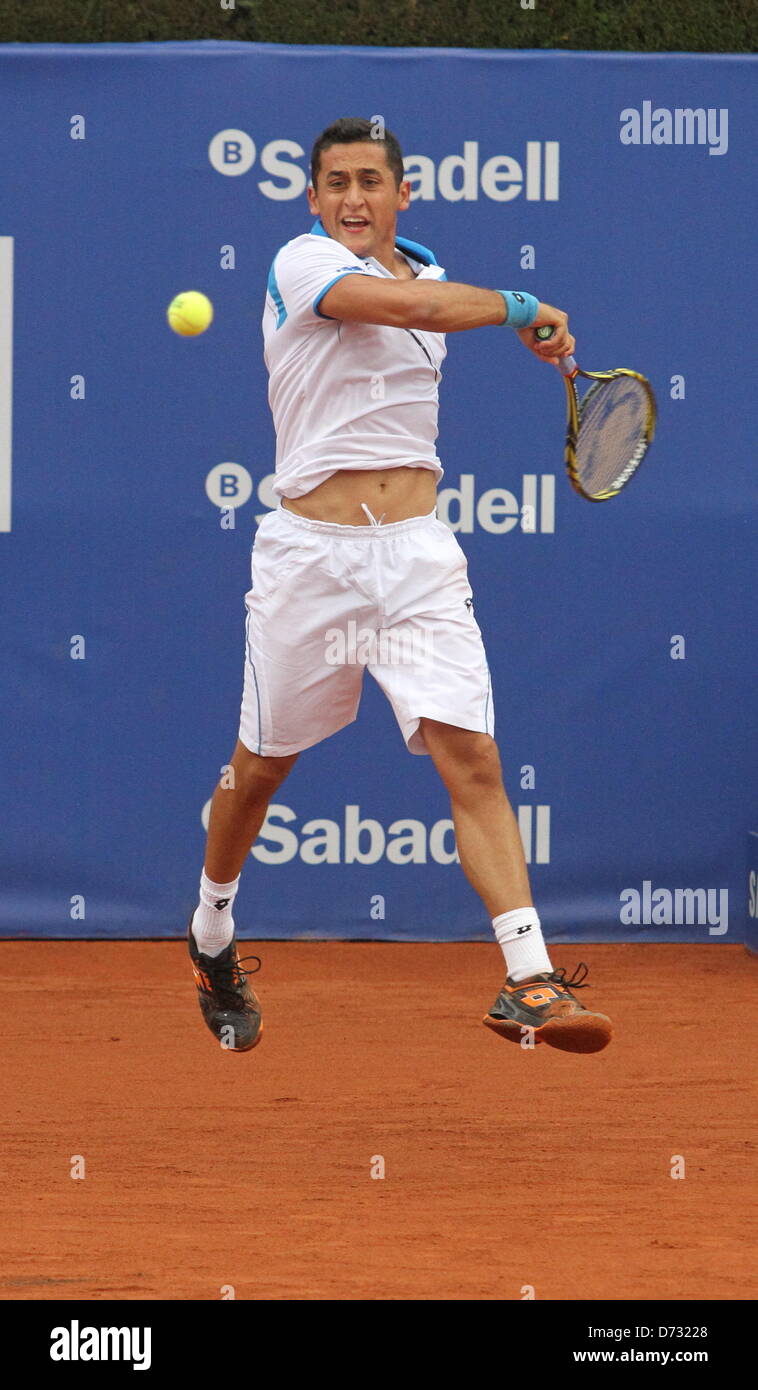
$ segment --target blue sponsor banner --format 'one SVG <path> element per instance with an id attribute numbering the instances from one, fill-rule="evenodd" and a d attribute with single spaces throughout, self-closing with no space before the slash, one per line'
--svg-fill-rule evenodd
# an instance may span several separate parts
<path id="1" fill-rule="evenodd" d="M 180 933 L 196 900 L 208 799 L 236 741 L 244 659 L 244 602 L 255 525 L 271 506 L 274 451 L 260 324 L 269 266 L 277 248 L 312 225 L 305 194 L 312 140 L 339 114 L 381 115 L 401 141 L 414 196 L 398 232 L 432 249 L 450 280 L 527 290 L 569 312 L 582 365 L 636 367 L 652 379 L 659 403 L 658 437 L 637 478 L 619 499 L 593 507 L 572 494 L 563 472 L 564 395 L 559 377 L 497 328 L 450 335 L 441 388 L 439 510 L 467 552 L 478 621 L 487 647 L 506 784 L 519 819 L 537 904 L 551 940 L 742 940 L 745 832 L 755 823 L 756 719 L 751 639 L 756 627 L 756 483 L 753 375 L 744 291 L 756 282 L 754 155 L 755 57 L 299 47 L 211 42 L 0 46 L 0 531 L 4 708 L 1 932 L 7 936 L 171 936 Z M 304 754 L 279 792 L 245 870 L 235 916 L 241 936 L 489 940 L 488 916 L 457 864 L 448 800 L 429 758 L 409 756 L 386 701 L 367 675 L 357 723 Z M 168 330 L 164 311 L 175 294 L 191 287 L 210 295 L 216 318 L 204 336 L 183 341 Z"/>

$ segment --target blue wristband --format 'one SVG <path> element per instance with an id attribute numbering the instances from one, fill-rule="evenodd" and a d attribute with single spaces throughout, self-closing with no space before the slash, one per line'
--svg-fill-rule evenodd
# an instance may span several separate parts
<path id="1" fill-rule="evenodd" d="M 497 290 L 504 298 L 507 308 L 507 315 L 503 325 L 518 330 L 531 326 L 537 315 L 539 307 L 539 301 L 531 294 L 506 290 Z"/>

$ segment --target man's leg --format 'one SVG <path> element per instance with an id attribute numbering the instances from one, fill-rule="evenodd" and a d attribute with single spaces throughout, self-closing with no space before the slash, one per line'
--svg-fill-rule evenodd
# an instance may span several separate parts
<path id="1" fill-rule="evenodd" d="M 542 936 L 538 915 L 533 908 L 524 854 L 517 823 L 504 789 L 498 749 L 491 735 L 424 718 L 420 722 L 427 748 L 450 795 L 458 852 L 465 874 L 491 914 L 495 933 L 505 955 L 508 979 L 484 1021 L 496 1033 L 523 1046 L 543 1041 L 554 1047 L 574 1052 L 598 1052 L 611 1040 L 612 1026 L 607 1016 L 588 1010 L 576 1001 L 568 986 L 582 987 L 584 980 L 579 966 L 578 979 L 565 980 L 565 972 L 553 972 Z"/>
<path id="2" fill-rule="evenodd" d="M 283 757 L 268 757 L 254 754 L 239 739 L 228 769 L 217 787 L 212 800 L 204 866 L 200 886 L 200 901 L 193 918 L 192 929 L 198 949 L 211 957 L 218 956 L 231 941 L 234 931 L 233 911 L 241 870 L 262 825 L 271 799 L 298 757 L 297 753 Z"/>
<path id="3" fill-rule="evenodd" d="M 264 821 L 270 800 L 295 763 L 298 753 L 283 757 L 264 757 L 251 752 L 238 740 L 230 765 L 233 770 L 233 785 L 225 785 L 230 779 L 227 773 L 215 791 L 211 806 L 204 869 L 208 878 L 222 884 L 238 876 Z"/>
<path id="4" fill-rule="evenodd" d="M 499 753 L 494 739 L 488 734 L 467 730 L 423 717 L 420 721 L 426 745 L 450 797 L 458 851 L 464 872 L 493 919 L 515 909 L 533 906 L 523 848 L 517 822 L 504 788 Z"/>
<path id="5" fill-rule="evenodd" d="M 508 975 L 516 984 L 552 970 L 538 915 L 533 904 L 519 828 L 504 788 L 498 748 L 491 734 L 466 729 L 423 717 L 420 724 L 427 747 L 450 796 L 458 852 L 465 875 L 489 911 L 496 938 L 504 953 Z"/>
<path id="6" fill-rule="evenodd" d="M 225 1049 L 244 1053 L 257 1046 L 262 1034 L 260 1002 L 248 982 L 244 957 L 241 963 L 234 937 L 233 908 L 241 869 L 263 823 L 270 800 L 299 755 L 265 757 L 252 753 L 239 740 L 230 764 L 234 776 L 227 772 L 213 795 L 204 868 L 200 888 L 200 903 L 191 920 L 188 943 L 201 1011 L 207 1026 Z"/>

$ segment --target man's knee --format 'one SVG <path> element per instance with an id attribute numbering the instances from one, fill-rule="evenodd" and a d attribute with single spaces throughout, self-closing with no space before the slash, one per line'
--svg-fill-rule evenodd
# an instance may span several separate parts
<path id="1" fill-rule="evenodd" d="M 499 788 L 502 783 L 502 772 L 498 748 L 491 736 L 483 733 L 475 733 L 472 740 L 468 745 L 464 755 L 457 764 L 459 775 L 469 782 L 490 788 Z"/>
<path id="2" fill-rule="evenodd" d="M 502 771 L 498 748 L 494 739 L 487 733 L 462 729 L 432 721 L 422 720 L 427 744 L 434 761 L 447 784 L 454 787 L 464 786 L 494 789 L 502 786 Z"/>
<path id="3" fill-rule="evenodd" d="M 299 755 L 297 753 L 281 757 L 270 757 L 259 755 L 246 748 L 239 740 L 232 761 L 235 787 L 244 794 L 256 795 L 263 788 L 269 788 L 272 792 L 282 783 L 292 768 Z"/>

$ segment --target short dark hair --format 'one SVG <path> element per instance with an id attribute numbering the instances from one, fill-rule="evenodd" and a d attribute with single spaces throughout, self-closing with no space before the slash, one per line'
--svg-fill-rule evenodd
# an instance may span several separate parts
<path id="1" fill-rule="evenodd" d="M 384 148 L 386 161 L 395 178 L 398 188 L 405 176 L 402 152 L 396 136 L 381 124 L 379 128 L 383 131 L 381 138 L 376 134 L 380 117 L 372 121 L 361 118 L 339 118 L 325 129 L 318 137 L 313 146 L 311 154 L 311 181 L 315 190 L 320 167 L 321 153 L 335 144 L 341 144 L 372 141 Z"/>

